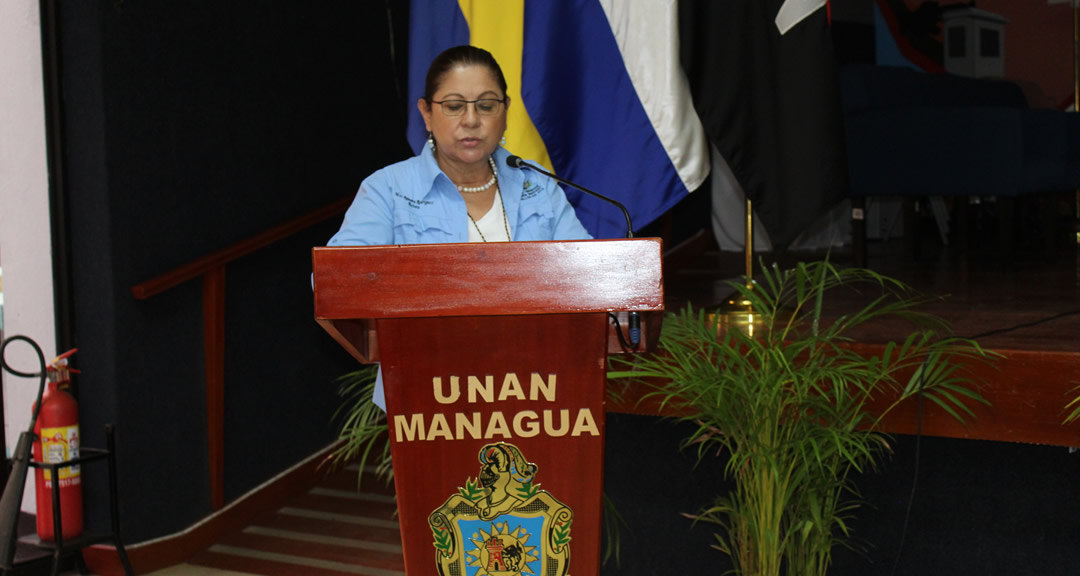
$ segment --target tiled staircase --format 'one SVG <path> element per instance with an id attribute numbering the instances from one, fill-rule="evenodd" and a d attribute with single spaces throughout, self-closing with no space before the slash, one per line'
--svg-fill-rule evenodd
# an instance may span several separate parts
<path id="1" fill-rule="evenodd" d="M 336 576 L 340 575 L 405 576 L 393 488 L 366 471 L 361 488 L 357 489 L 358 467 L 351 466 L 330 474 L 320 483 L 306 492 L 293 496 L 278 509 L 263 514 L 238 533 L 229 534 L 207 550 L 188 560 L 188 564 L 261 576 Z"/>

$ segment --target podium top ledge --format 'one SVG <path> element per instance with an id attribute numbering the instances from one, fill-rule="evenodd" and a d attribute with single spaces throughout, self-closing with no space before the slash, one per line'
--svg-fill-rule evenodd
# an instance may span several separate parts
<path id="1" fill-rule="evenodd" d="M 662 242 L 657 238 L 640 239 L 332 247 L 313 248 L 315 315 L 318 320 L 363 319 L 451 316 L 483 316 L 633 311 L 658 311 L 663 309 Z"/>

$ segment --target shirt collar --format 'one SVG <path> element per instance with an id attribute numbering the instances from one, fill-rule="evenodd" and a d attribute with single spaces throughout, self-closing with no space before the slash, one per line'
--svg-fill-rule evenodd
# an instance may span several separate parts
<path id="1" fill-rule="evenodd" d="M 420 166 L 417 171 L 422 182 L 430 182 L 433 189 L 436 179 L 441 175 L 452 187 L 453 184 L 440 168 L 430 147 L 426 143 L 418 156 L 421 160 Z M 520 169 L 512 169 L 505 163 L 510 153 L 501 147 L 497 147 L 494 154 L 500 185 L 505 181 L 509 184 L 513 184 L 515 190 L 519 190 L 523 177 Z M 507 190 L 502 190 L 505 195 Z"/>
<path id="2" fill-rule="evenodd" d="M 420 166 L 417 171 L 421 182 L 429 183 L 428 194 L 432 194 L 436 188 L 436 180 L 440 175 L 449 182 L 449 178 L 445 176 L 438 165 L 433 152 L 426 142 L 422 147 L 419 157 L 421 161 Z"/>
<path id="3" fill-rule="evenodd" d="M 496 148 L 494 156 L 498 173 L 500 190 L 504 207 L 512 222 L 519 222 L 518 213 L 525 176 L 522 169 L 510 167 L 506 162 L 510 153 L 500 146 Z"/>
<path id="4" fill-rule="evenodd" d="M 526 170 L 518 168 L 512 168 L 506 162 L 510 153 L 499 145 L 494 153 L 498 175 L 498 181 L 504 206 L 508 215 L 515 221 L 518 211 L 525 181 L 537 176 L 534 174 L 526 174 Z M 434 194 L 439 187 L 436 183 L 440 177 L 445 180 L 448 190 L 453 188 L 454 184 L 441 170 L 430 147 L 425 143 L 419 155 L 421 161 L 418 172 L 422 182 L 431 183 L 427 194 Z"/>

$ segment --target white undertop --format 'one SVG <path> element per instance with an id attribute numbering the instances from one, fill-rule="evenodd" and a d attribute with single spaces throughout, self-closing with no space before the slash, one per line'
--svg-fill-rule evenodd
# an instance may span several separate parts
<path id="1" fill-rule="evenodd" d="M 496 193 L 493 205 L 485 215 L 477 221 L 475 226 L 469 221 L 469 234 L 468 238 L 469 242 L 484 242 L 485 240 L 489 242 L 494 242 L 511 241 L 507 234 L 507 230 L 509 227 L 508 220 L 505 220 L 504 211 L 500 193 Z M 483 240 L 477 230 L 477 226 L 483 235 Z"/>

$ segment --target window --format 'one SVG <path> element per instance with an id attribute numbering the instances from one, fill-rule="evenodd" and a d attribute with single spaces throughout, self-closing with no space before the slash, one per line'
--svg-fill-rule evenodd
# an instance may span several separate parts
<path id="1" fill-rule="evenodd" d="M 982 28 L 979 31 L 979 43 L 980 41 L 979 53 L 980 57 L 989 58 L 1001 58 L 1001 53 L 1000 34 L 998 30 Z"/>
<path id="2" fill-rule="evenodd" d="M 948 58 L 961 58 L 966 57 L 966 29 L 961 26 L 947 28 L 947 36 Z"/>

